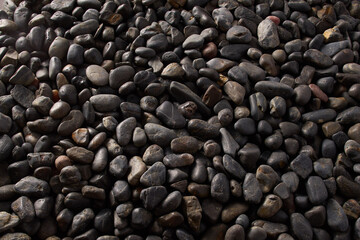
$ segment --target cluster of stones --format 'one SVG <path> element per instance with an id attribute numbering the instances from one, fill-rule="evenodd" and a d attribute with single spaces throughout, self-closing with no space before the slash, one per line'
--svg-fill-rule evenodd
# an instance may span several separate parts
<path id="1" fill-rule="evenodd" d="M 360 76 L 359 53 L 360 31 L 360 2 L 355 0 L 135 0 L 3 0 L 0 4 L 0 136 L 0 240 L 19 239 L 75 240 L 88 239 L 107 240 L 236 239 L 263 240 L 360 239 Z"/>

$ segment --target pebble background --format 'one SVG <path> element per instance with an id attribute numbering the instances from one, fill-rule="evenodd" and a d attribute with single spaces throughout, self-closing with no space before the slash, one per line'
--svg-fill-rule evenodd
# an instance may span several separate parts
<path id="1" fill-rule="evenodd" d="M 359 53 L 360 31 L 360 2 L 356 0 L 71 0 L 1 0 L 0 9 L 0 240 L 20 239 L 75 240 L 173 240 L 210 239 L 289 240 L 360 240 L 360 76 Z"/>

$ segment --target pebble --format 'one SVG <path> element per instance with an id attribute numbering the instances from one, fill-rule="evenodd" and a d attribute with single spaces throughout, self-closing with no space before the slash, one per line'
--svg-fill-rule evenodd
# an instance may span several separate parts
<path id="1" fill-rule="evenodd" d="M 258 208 L 257 215 L 262 218 L 269 218 L 273 216 L 281 209 L 282 205 L 282 200 L 276 195 L 270 194 L 266 196 L 264 201 L 262 205 Z"/>
<path id="2" fill-rule="evenodd" d="M 26 86 L 30 85 L 35 79 L 35 75 L 32 72 L 27 66 L 23 65 L 14 73 L 14 74 L 9 80 L 9 82 L 13 84 L 17 84 L 21 85 Z"/>
<path id="3" fill-rule="evenodd" d="M 184 118 L 171 102 L 167 101 L 166 101 L 160 105 L 156 110 L 156 113 L 157 117 L 169 127 L 172 128 L 181 128 L 185 126 L 186 122 L 185 118 Z"/>
<path id="4" fill-rule="evenodd" d="M 5 211 L 1 211 L 0 214 L 0 220 L 1 218 L 0 225 L 0 232 L 3 232 L 13 228 L 19 225 L 20 221 L 19 217 L 15 214 L 9 214 L 9 213 Z"/>
<path id="5" fill-rule="evenodd" d="M 60 135 L 64 136 L 71 135 L 76 129 L 80 128 L 84 121 L 84 116 L 81 111 L 77 110 L 71 110 L 69 114 L 65 117 L 62 120 L 57 129 L 57 131 Z"/>
<path id="6" fill-rule="evenodd" d="M 98 95 L 91 96 L 89 100 L 92 105 L 96 111 L 103 112 L 110 112 L 118 108 L 120 105 L 121 100 L 120 99 L 117 95 L 111 94 L 98 94 Z"/>
<path id="7" fill-rule="evenodd" d="M 327 212 L 327 223 L 329 227 L 335 231 L 345 232 L 349 227 L 349 223 L 345 213 L 343 209 L 340 205 L 335 199 L 331 198 L 332 199 L 329 199 L 326 206 Z"/>
<path id="8" fill-rule="evenodd" d="M 358 104 L 360 89 L 358 5 L 356 1 L 308 1 L 300 0 L 280 1 L 220 0 L 216 1 L 174 0 L 163 1 L 147 0 L 138 1 L 56 0 L 47 3 L 4 0 L 0 5 L 0 173 L 0 225 L 1 239 L 170 239 L 358 239 L 360 235 L 358 202 L 360 189 L 359 167 L 360 155 L 359 123 L 360 113 Z"/>
<path id="9" fill-rule="evenodd" d="M 243 102 L 245 95 L 246 92 L 244 87 L 237 82 L 233 81 L 227 81 L 224 86 L 224 90 L 225 92 L 235 104 L 239 105 Z"/>
<path id="10" fill-rule="evenodd" d="M 140 183 L 148 187 L 153 186 L 160 186 L 164 184 L 166 180 L 166 168 L 164 164 L 160 162 L 156 162 L 142 175 L 140 179 Z"/>
<path id="11" fill-rule="evenodd" d="M 309 239 L 313 239 L 313 232 L 310 224 L 306 218 L 300 213 L 292 213 L 290 219 L 291 228 L 294 233 L 295 236 L 299 239 L 305 240 Z"/>
<path id="12" fill-rule="evenodd" d="M 108 84 L 109 82 L 109 75 L 107 71 L 102 67 L 97 65 L 91 65 L 86 68 L 86 76 L 89 80 L 90 82 L 96 86 L 104 86 Z"/>
<path id="13" fill-rule="evenodd" d="M 39 198 L 44 197 L 50 193 L 50 187 L 48 183 L 44 181 L 34 177 L 30 176 L 26 176 L 14 185 L 14 190 L 19 194 L 26 196 L 35 198 Z"/>
<path id="14" fill-rule="evenodd" d="M 290 166 L 294 172 L 304 179 L 306 179 L 310 174 L 313 170 L 313 166 L 312 161 L 309 156 L 308 156 L 304 154 L 300 154 L 291 162 Z"/>
<path id="15" fill-rule="evenodd" d="M 229 182 L 225 174 L 221 173 L 219 173 L 215 175 L 211 182 L 211 196 L 218 201 L 222 203 L 226 203 L 229 199 L 230 195 L 230 189 Z"/>
<path id="16" fill-rule="evenodd" d="M 258 40 L 260 46 L 265 49 L 269 49 L 276 48 L 280 43 L 278 32 L 275 23 L 269 19 L 264 19 L 266 20 L 261 21 L 257 28 L 257 32 Z"/>
<path id="17" fill-rule="evenodd" d="M 250 173 L 245 174 L 245 178 L 243 184 L 243 193 L 245 201 L 255 204 L 259 204 L 263 195 L 261 190 L 260 185 L 254 174 Z"/>
<path id="18" fill-rule="evenodd" d="M 292 96 L 294 92 L 292 88 L 285 84 L 272 81 L 260 81 L 256 83 L 254 89 L 259 92 L 263 93 L 266 97 L 271 97 L 280 96 L 286 99 L 291 97 Z"/>
<path id="19" fill-rule="evenodd" d="M 72 160 L 79 163 L 88 164 L 92 162 L 94 158 L 94 153 L 82 147 L 78 147 L 77 146 L 69 148 L 66 151 L 66 155 Z"/>
<path id="20" fill-rule="evenodd" d="M 202 217 L 202 209 L 199 200 L 194 196 L 184 196 L 183 199 L 183 204 L 187 221 L 191 229 L 197 232 L 200 230 L 200 225 Z"/>

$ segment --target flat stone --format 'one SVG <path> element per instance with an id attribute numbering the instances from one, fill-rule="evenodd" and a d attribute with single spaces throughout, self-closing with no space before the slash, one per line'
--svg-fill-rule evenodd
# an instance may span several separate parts
<path id="1" fill-rule="evenodd" d="M 161 146 L 168 146 L 173 139 L 176 138 L 176 133 L 172 130 L 162 126 L 158 124 L 152 123 L 146 123 L 144 127 L 146 134 L 150 141 Z"/>
<path id="2" fill-rule="evenodd" d="M 164 184 L 166 180 L 166 169 L 165 165 L 161 162 L 156 162 L 142 175 L 140 179 L 140 183 L 148 187 L 153 186 L 160 186 Z"/>
<path id="3" fill-rule="evenodd" d="M 50 193 L 50 187 L 48 183 L 32 176 L 26 176 L 16 183 L 14 187 L 14 190 L 18 193 L 25 196 L 37 198 L 44 197 Z"/>
<path id="4" fill-rule="evenodd" d="M 20 104 L 22 106 L 26 108 L 30 108 L 31 106 L 31 104 L 35 98 L 35 96 L 33 92 L 27 88 L 21 85 L 17 84 L 10 92 L 10 93 L 14 100 Z"/>
<path id="5" fill-rule="evenodd" d="M 151 186 L 153 187 L 149 187 L 142 190 L 140 194 L 140 199 L 141 199 L 143 204 L 146 209 L 151 210 L 155 208 L 167 195 L 167 191 L 165 187 L 161 186 Z"/>
<path id="6" fill-rule="evenodd" d="M 221 72 L 225 71 L 235 65 L 236 65 L 236 63 L 230 60 L 222 58 L 214 58 L 206 62 L 206 66 L 210 68 L 214 69 L 219 72 Z"/>
<path id="7" fill-rule="evenodd" d="M 248 50 L 251 46 L 248 44 L 230 44 L 225 46 L 220 49 L 220 56 L 227 59 L 235 61 L 240 61 L 246 54 Z M 215 56 L 212 57 L 216 57 L 216 55 L 214 54 Z"/>
<path id="8" fill-rule="evenodd" d="M 165 123 L 165 125 L 171 128 L 182 128 L 185 126 L 186 122 L 185 118 L 183 117 L 179 111 L 171 102 L 167 101 L 164 101 L 156 110 L 156 114 L 159 119 L 163 122 Z"/>
<path id="9" fill-rule="evenodd" d="M 18 84 L 26 86 L 30 85 L 35 79 L 35 75 L 32 72 L 27 66 L 23 65 L 14 73 L 14 74 L 9 80 L 10 83 L 14 84 Z"/>

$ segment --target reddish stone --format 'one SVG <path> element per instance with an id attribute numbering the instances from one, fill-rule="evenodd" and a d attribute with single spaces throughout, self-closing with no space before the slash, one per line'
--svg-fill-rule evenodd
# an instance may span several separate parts
<path id="1" fill-rule="evenodd" d="M 317 85 L 313 84 L 309 84 L 309 86 L 314 96 L 320 99 L 321 101 L 326 102 L 328 101 L 328 97 Z"/>
<path id="2" fill-rule="evenodd" d="M 212 42 L 210 42 L 206 44 L 203 49 L 202 52 L 203 57 L 207 59 L 211 59 L 217 56 L 217 46 Z"/>
<path id="3" fill-rule="evenodd" d="M 266 18 L 272 21 L 277 25 L 281 24 L 280 23 L 280 19 L 278 17 L 274 16 L 269 16 Z"/>

